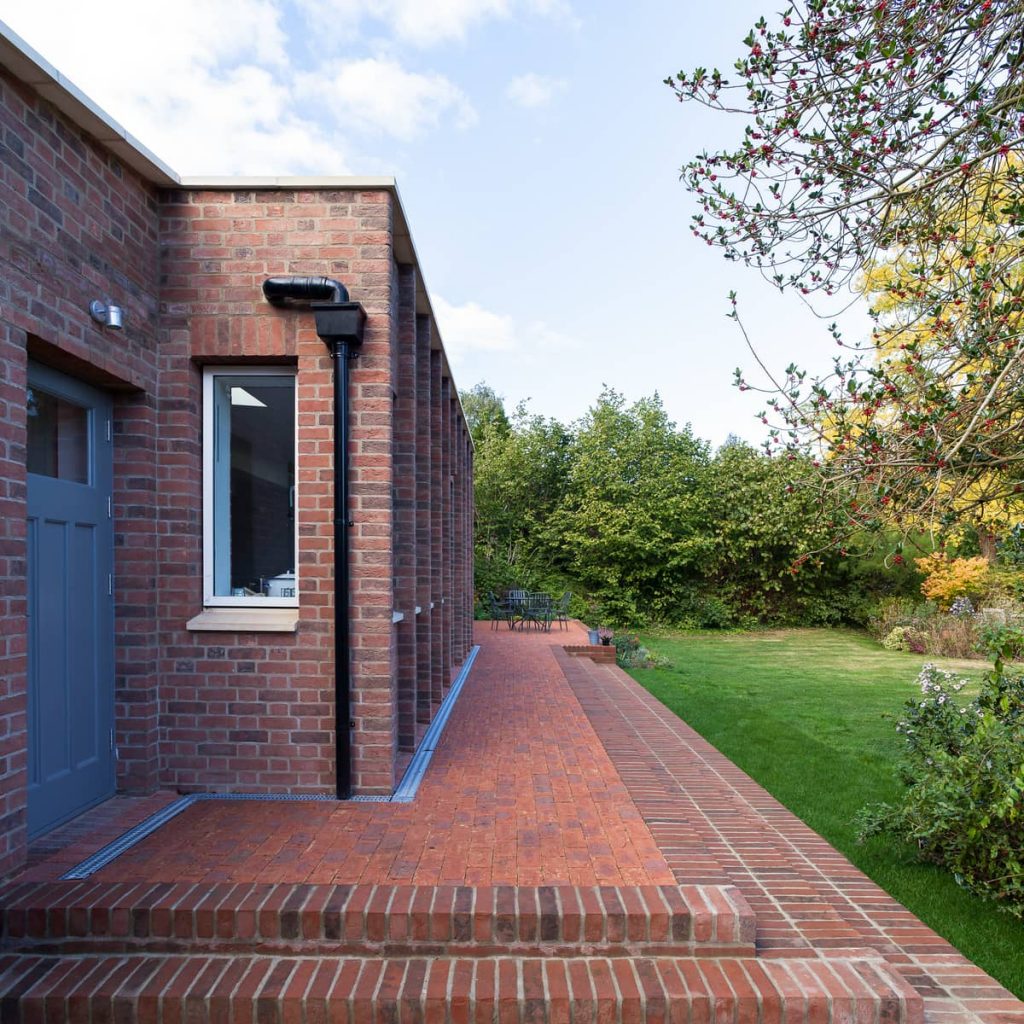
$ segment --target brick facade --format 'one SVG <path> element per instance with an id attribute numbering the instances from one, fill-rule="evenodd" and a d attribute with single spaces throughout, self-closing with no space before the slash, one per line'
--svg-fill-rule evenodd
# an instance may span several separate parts
<path id="1" fill-rule="evenodd" d="M 332 361 L 308 311 L 275 308 L 262 299 L 261 281 L 276 274 L 321 275 L 341 280 L 368 314 L 364 342 L 352 365 L 350 393 L 350 636 L 353 788 L 360 794 L 389 794 L 471 645 L 471 447 L 451 376 L 418 273 L 397 194 L 388 182 L 183 184 L 143 154 L 121 161 L 80 127 L 73 101 L 58 111 L 0 65 L 0 580 L 0 876 L 22 863 L 26 841 L 27 734 L 25 409 L 27 364 L 31 358 L 113 393 L 117 789 L 139 793 L 158 789 L 333 793 L 335 785 L 333 411 Z M 293 632 L 214 632 L 187 628 L 202 608 L 202 373 L 204 365 L 281 365 L 296 371 L 297 429 L 296 503 L 300 591 L 297 626 Z M 90 320 L 87 306 L 93 298 L 111 299 L 126 310 L 124 330 L 107 331 Z"/>

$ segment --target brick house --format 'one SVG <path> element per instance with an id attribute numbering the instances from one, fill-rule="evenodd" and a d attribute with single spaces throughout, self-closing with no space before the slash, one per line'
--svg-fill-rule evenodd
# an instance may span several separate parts
<path id="1" fill-rule="evenodd" d="M 170 790 L 343 795 L 391 793 L 472 645 L 472 446 L 395 185 L 391 179 L 182 179 L 136 142 L 0 23 L 0 848 L 0 876 L 23 863 L 27 841 L 113 794 Z"/>

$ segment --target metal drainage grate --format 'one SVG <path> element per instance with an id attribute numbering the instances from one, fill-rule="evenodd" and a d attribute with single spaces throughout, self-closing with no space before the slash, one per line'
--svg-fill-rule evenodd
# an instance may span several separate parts
<path id="1" fill-rule="evenodd" d="M 460 671 L 423 738 L 399 785 L 391 797 L 391 802 L 402 803 L 411 802 L 415 796 L 459 695 L 480 649 L 477 645 L 472 647 Z"/>

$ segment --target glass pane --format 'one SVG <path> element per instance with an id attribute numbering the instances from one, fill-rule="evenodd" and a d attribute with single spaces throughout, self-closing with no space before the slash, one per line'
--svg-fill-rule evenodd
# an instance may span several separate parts
<path id="1" fill-rule="evenodd" d="M 214 378 L 214 592 L 216 596 L 295 597 L 294 436 L 294 376 L 219 375 Z"/>
<path id="2" fill-rule="evenodd" d="M 31 386 L 27 393 L 27 470 L 32 473 L 85 484 L 89 483 L 89 410 Z"/>

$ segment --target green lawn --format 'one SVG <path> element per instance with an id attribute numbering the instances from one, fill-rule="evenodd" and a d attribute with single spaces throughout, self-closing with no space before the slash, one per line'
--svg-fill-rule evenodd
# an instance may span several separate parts
<path id="1" fill-rule="evenodd" d="M 893 717 L 916 691 L 915 680 L 925 657 L 886 651 L 868 637 L 851 631 L 806 629 L 744 634 L 666 633 L 641 637 L 642 643 L 671 660 L 672 668 L 631 671 L 634 678 L 854 862 L 862 870 L 970 958 L 1024 999 L 1024 923 L 960 889 L 947 873 L 914 861 L 911 853 L 879 837 L 859 847 L 854 840 L 853 816 L 867 802 L 894 799 L 900 790 L 892 769 L 901 749 Z M 944 667 L 978 678 L 985 664 L 934 659 Z"/>

